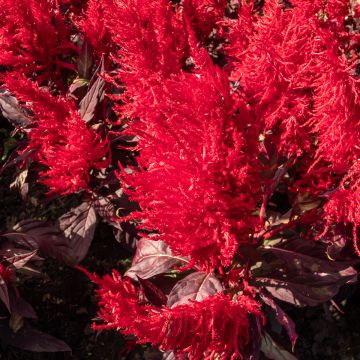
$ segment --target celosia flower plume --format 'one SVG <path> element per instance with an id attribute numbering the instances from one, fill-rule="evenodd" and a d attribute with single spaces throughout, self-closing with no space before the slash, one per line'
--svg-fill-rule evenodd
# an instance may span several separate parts
<path id="1" fill-rule="evenodd" d="M 62 194 L 67 194 L 88 188 L 91 169 L 99 169 L 107 166 L 109 162 L 109 145 L 106 140 L 102 140 L 92 129 L 87 127 L 70 100 L 60 96 L 54 97 L 46 90 L 39 88 L 37 84 L 21 76 L 15 77 L 9 75 L 3 77 L 7 87 L 16 95 L 19 100 L 26 102 L 34 114 L 33 127 L 29 133 L 29 144 L 25 151 L 34 150 L 33 156 L 48 168 L 40 174 L 44 177 L 41 181 L 48 186 L 51 192 Z"/>
<path id="2" fill-rule="evenodd" d="M 124 334 L 131 334 L 136 336 L 139 343 L 149 342 L 165 351 L 170 350 L 178 354 L 185 354 L 192 360 L 197 360 L 216 357 L 223 360 L 234 359 L 244 359 L 244 350 L 251 340 L 250 335 L 250 323 L 249 316 L 262 317 L 258 303 L 244 295 L 240 295 L 232 300 L 227 296 L 220 294 L 209 297 L 201 302 L 193 301 L 184 305 L 179 305 L 172 308 L 164 307 L 159 308 L 142 302 L 140 294 L 128 278 L 122 278 L 115 270 L 111 276 L 107 275 L 102 278 L 88 274 L 93 282 L 99 286 L 97 293 L 100 307 L 99 316 L 104 321 L 104 325 L 97 325 L 96 328 L 114 328 L 119 330 Z"/>
<path id="3" fill-rule="evenodd" d="M 0 45 L 1 49 L 0 58 L 1 65 L 10 67 L 15 71 L 19 71 L 29 76 L 37 75 L 38 82 L 56 80 L 59 85 L 60 70 L 64 68 L 75 69 L 69 58 L 76 51 L 76 47 L 71 41 L 71 30 L 67 24 L 64 14 L 62 14 L 59 4 L 56 0 L 20 0 L 15 2 L 10 0 L 2 0 L 0 10 Z"/>
<path id="4" fill-rule="evenodd" d="M 239 243 L 251 241 L 248 235 L 255 230 L 257 219 L 251 215 L 259 198 L 261 183 L 257 180 L 256 173 L 250 170 L 250 162 L 256 160 L 256 150 L 253 145 L 254 133 L 242 111 L 237 115 L 237 108 L 230 95 L 230 87 L 224 72 L 212 64 L 208 54 L 202 53 L 199 57 L 202 61 L 198 73 L 186 73 L 163 82 L 142 95 L 143 104 L 136 109 L 140 120 L 132 122 L 129 132 L 139 137 L 140 156 L 138 160 L 142 170 L 127 176 L 125 172 L 120 176 L 125 186 L 130 186 L 128 193 L 131 198 L 139 203 L 142 211 L 131 215 L 131 218 L 145 221 L 139 227 L 158 231 L 159 237 L 167 243 L 175 253 L 191 257 L 197 263 L 207 268 L 230 264 Z"/>

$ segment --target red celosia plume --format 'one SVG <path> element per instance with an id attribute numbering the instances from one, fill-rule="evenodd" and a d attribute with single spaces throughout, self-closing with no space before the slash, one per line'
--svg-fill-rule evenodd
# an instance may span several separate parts
<path id="1" fill-rule="evenodd" d="M 149 342 L 158 346 L 163 350 L 171 350 L 179 354 L 187 354 L 189 359 L 196 360 L 218 357 L 220 359 L 245 359 L 243 355 L 244 348 L 251 342 L 249 315 L 262 318 L 258 303 L 246 296 L 238 296 L 232 300 L 227 296 L 220 294 L 209 297 L 201 302 L 194 301 L 184 305 L 179 305 L 172 308 L 165 307 L 159 308 L 147 304 L 142 301 L 139 292 L 127 277 L 123 279 L 115 270 L 111 276 L 107 275 L 103 278 L 88 274 L 93 282 L 99 286 L 97 293 L 100 307 L 99 316 L 106 323 L 95 328 L 114 328 L 119 330 L 123 333 L 135 335 L 140 343 Z"/>
<path id="2" fill-rule="evenodd" d="M 130 217 L 145 221 L 139 227 L 159 231 L 159 237 L 169 244 L 173 251 L 182 255 L 190 255 L 195 262 L 207 268 L 230 264 L 239 243 L 252 241 L 248 238 L 256 226 L 256 218 L 251 215 L 259 198 L 261 184 L 250 166 L 250 161 L 256 161 L 256 150 L 253 145 L 254 135 L 242 111 L 236 115 L 237 108 L 230 95 L 230 88 L 225 73 L 211 63 L 210 57 L 204 53 L 198 57 L 203 60 L 198 73 L 186 73 L 163 82 L 142 95 L 142 106 L 137 109 L 138 120 L 134 120 L 128 132 L 139 137 L 140 156 L 138 160 L 142 170 L 129 175 L 123 172 L 121 178 L 126 186 L 130 186 L 128 193 L 131 198 L 139 203 L 142 211 Z"/>
<path id="3" fill-rule="evenodd" d="M 106 17 L 107 1 L 88 0 L 86 10 L 84 16 L 80 18 L 77 24 L 79 28 L 84 34 L 89 41 L 96 53 L 100 56 L 103 54 L 109 55 L 110 51 L 111 51 L 113 46 L 113 42 L 111 38 L 109 30 L 106 25 Z"/>
<path id="4" fill-rule="evenodd" d="M 341 223 L 352 226 L 352 231 L 355 250 L 360 257 L 360 250 L 357 243 L 358 239 L 357 233 L 360 226 L 360 160 L 357 160 L 342 180 L 338 189 L 331 195 L 329 200 L 325 206 L 324 209 L 326 223 L 328 228 L 335 223 Z"/>
<path id="5" fill-rule="evenodd" d="M 70 57 L 76 50 L 76 46 L 70 41 L 71 31 L 57 1 L 53 0 L 20 0 L 15 2 L 10 0 L 5 0 L 1 2 L 0 15 L 0 45 L 1 49 L 0 60 L 1 65 L 10 67 L 15 71 L 19 71 L 29 76 L 36 75 L 39 83 L 52 79 L 59 80 L 61 68 L 65 68 L 74 69 L 74 65 L 71 64 Z M 59 85 L 62 82 L 56 81 Z"/>
<path id="6" fill-rule="evenodd" d="M 121 100 L 127 107 L 122 106 L 119 114 L 124 117 L 131 116 L 138 103 L 142 103 L 143 92 L 150 88 L 153 84 L 157 84 L 172 74 L 178 73 L 185 64 L 185 60 L 188 56 L 187 41 L 187 30 L 180 13 L 166 0 L 147 1 L 143 0 L 132 0 L 124 1 L 104 0 L 102 4 L 106 18 L 105 22 L 109 33 L 114 44 L 118 50 L 112 58 L 118 68 L 116 72 L 112 77 L 117 86 L 127 91 L 121 96 Z"/>
<path id="7" fill-rule="evenodd" d="M 70 100 L 60 96 L 55 97 L 46 90 L 39 88 L 37 84 L 23 77 L 16 77 L 8 75 L 3 78 L 8 89 L 14 93 L 19 100 L 26 102 L 28 107 L 34 112 L 33 127 L 29 133 L 29 144 L 25 151 L 35 150 L 34 155 L 48 169 L 40 174 L 44 177 L 41 181 L 48 186 L 51 192 L 62 194 L 67 194 L 88 188 L 89 177 L 91 169 L 97 169 L 108 166 L 109 144 L 100 138 L 92 129 L 87 127 Z"/>

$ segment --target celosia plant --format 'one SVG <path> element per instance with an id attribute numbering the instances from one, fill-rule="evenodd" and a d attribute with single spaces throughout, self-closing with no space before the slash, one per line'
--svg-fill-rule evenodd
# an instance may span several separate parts
<path id="1" fill-rule="evenodd" d="M 136 226 L 140 240 L 130 269 L 121 276 L 115 269 L 112 276 L 87 275 L 98 287 L 100 329 L 114 328 L 126 335 L 134 335 L 139 343 L 150 343 L 180 359 L 258 359 L 260 350 L 276 360 L 270 322 L 274 315 L 288 334 L 293 347 L 297 338 L 294 324 L 277 303 L 277 299 L 299 306 L 314 306 L 331 300 L 343 285 L 355 283 L 357 273 L 353 266 L 357 262 L 360 200 L 359 13 L 358 3 L 352 0 L 230 1 L 107 0 L 82 2 L 41 0 L 29 3 L 29 19 L 10 2 L 1 10 L 3 26 L 0 35 L 4 50 L 0 60 L 5 67 L 1 78 L 5 88 L 17 98 L 16 112 L 26 117 L 27 144 L 18 152 L 42 166 L 38 179 L 54 194 L 62 195 L 83 191 L 86 201 L 84 206 L 94 219 L 95 210 L 118 230 L 126 223 Z M 60 226 L 70 238 L 78 226 L 70 223 L 81 216 L 76 213 L 59 219 Z M 84 236 L 84 245 L 78 237 L 74 247 L 76 263 L 84 258 L 92 237 Z M 2 113 L 14 123 L 14 110 Z M 88 233 L 89 222 L 80 222 Z M 169 278 L 173 280 L 172 287 L 164 286 Z M 289 359 L 293 355 L 281 350 Z M 13 25 L 17 36 L 12 38 Z"/>

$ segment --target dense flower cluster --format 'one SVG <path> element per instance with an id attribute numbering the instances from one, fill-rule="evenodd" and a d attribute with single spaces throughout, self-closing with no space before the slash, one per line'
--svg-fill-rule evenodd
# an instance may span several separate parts
<path id="1" fill-rule="evenodd" d="M 247 296 L 239 296 L 233 300 L 222 294 L 210 297 L 201 302 L 195 301 L 185 305 L 179 305 L 172 308 L 165 307 L 159 308 L 141 302 L 141 295 L 128 278 L 123 279 L 115 270 L 111 276 L 107 275 L 103 278 L 89 274 L 92 281 L 98 285 L 97 295 L 99 299 L 100 310 L 99 315 L 106 324 L 96 327 L 121 329 L 124 334 L 131 334 L 137 336 L 140 342 L 149 342 L 158 346 L 163 350 L 172 350 L 179 354 L 184 353 L 189 355 L 191 359 L 198 360 L 206 358 L 211 358 L 216 354 L 222 359 L 243 359 L 243 350 L 250 341 L 249 315 L 261 318 L 262 314 L 259 309 L 259 304 Z"/>
<path id="2" fill-rule="evenodd" d="M 357 68 L 359 61 L 356 50 L 359 43 L 355 3 L 346 1 L 291 1 L 290 6 L 282 5 L 276 0 L 268 0 L 264 5 L 260 13 L 254 10 L 251 3 L 240 6 L 238 20 L 229 26 L 229 43 L 225 49 L 230 59 L 228 69 L 231 79 L 241 84 L 243 94 L 251 104 L 257 122 L 263 123 L 262 128 L 269 138 L 275 145 L 280 154 L 297 157 L 298 169 L 296 188 L 316 195 L 330 191 L 329 202 L 325 207 L 325 218 L 334 222 L 359 224 L 353 215 L 359 205 L 357 185 L 353 186 L 358 173 L 356 162 L 360 156 L 359 142 L 360 130 L 358 97 L 359 87 Z"/>
<path id="3" fill-rule="evenodd" d="M 90 170 L 106 167 L 109 161 L 108 156 L 109 145 L 98 136 L 92 129 L 88 128 L 73 105 L 71 101 L 61 96 L 52 96 L 48 91 L 40 89 L 37 84 L 21 76 L 16 77 L 8 75 L 3 78 L 7 86 L 16 95 L 18 99 L 29 104 L 28 106 L 34 114 L 33 121 L 33 127 L 29 134 L 29 144 L 24 151 L 32 151 L 34 157 L 48 168 L 40 174 L 45 178 L 41 181 L 48 186 L 51 192 L 62 194 L 69 194 L 84 189 L 88 189 Z"/>
<path id="4" fill-rule="evenodd" d="M 101 327 L 117 329 L 127 335 L 135 335 L 140 343 L 147 342 L 193 359 L 245 359 L 249 347 L 253 346 L 254 321 L 259 331 L 262 314 L 257 299 L 271 291 L 280 299 L 294 288 L 287 275 L 300 279 L 315 275 L 308 272 L 309 253 L 302 266 L 291 269 L 292 259 L 283 260 L 277 247 L 269 260 L 263 254 L 273 247 L 263 242 L 275 236 L 290 254 L 291 240 L 308 238 L 306 246 L 292 250 L 296 259 L 303 259 L 305 251 L 316 247 L 325 270 L 318 273 L 336 283 L 332 288 L 326 281 L 309 305 L 329 300 L 352 277 L 353 269 L 339 265 L 332 273 L 324 251 L 333 233 L 345 240 L 352 237 L 356 254 L 360 255 L 357 243 L 360 220 L 360 108 L 359 67 L 360 12 L 358 2 L 351 0 L 230 1 L 220 0 L 108 0 L 96 1 L 60 0 L 20 1 L 21 5 L 5 0 L 0 11 L 0 62 L 5 68 L 0 80 L 30 112 L 26 152 L 46 168 L 39 174 L 52 193 L 68 194 L 84 189 L 91 190 L 94 198 L 112 190 L 115 179 L 126 195 L 140 207 L 119 220 L 133 222 L 146 239 L 163 240 L 159 250 L 152 244 L 149 252 L 162 251 L 156 275 L 173 270 L 176 276 L 185 268 L 205 277 L 210 283 L 202 301 L 194 299 L 177 306 L 155 306 L 135 284 L 153 277 L 141 267 L 139 253 L 134 259 L 131 280 L 116 273 L 102 278 L 88 274 L 99 287 Z M 282 320 L 292 339 L 296 339 L 292 327 L 273 301 L 265 302 Z M 306 294 L 292 303 L 306 303 Z M 277 256 L 276 269 L 271 269 L 271 259 Z M 83 118 L 84 103 L 91 120 Z M 268 281 L 265 291 L 255 289 Z M 187 277 L 182 274 L 177 285 Z M 92 183 L 101 184 L 93 190 Z M 278 286 L 286 288 L 276 293 Z"/>
<path id="5" fill-rule="evenodd" d="M 198 55 L 200 63 L 199 69 L 192 73 L 185 73 L 164 81 L 158 86 L 153 86 L 148 94 L 143 95 L 143 105 L 138 107 L 137 113 L 140 118 L 132 123 L 130 131 L 139 137 L 140 153 L 138 160 L 142 170 L 134 175 L 123 174 L 121 178 L 126 185 L 131 187 L 128 194 L 141 205 L 142 212 L 132 214 L 132 218 L 147 219 L 141 224 L 141 228 L 158 230 L 162 239 L 177 253 L 185 256 L 190 255 L 193 260 L 206 268 L 229 264 L 240 242 L 249 242 L 248 234 L 254 232 L 256 225 L 256 218 L 251 215 L 259 198 L 261 182 L 255 182 L 249 162 L 256 159 L 256 150 L 252 148 L 252 129 L 247 129 L 247 119 L 242 113 L 236 114 L 237 105 L 231 98 L 227 76 L 211 63 L 209 56 L 204 53 Z"/>
<path id="6" fill-rule="evenodd" d="M 22 0 L 16 2 L 9 0 L 5 0 L 1 2 L 0 17 L 0 46 L 2 50 L 0 56 L 0 64 L 4 66 L 11 67 L 15 72 L 19 71 L 30 76 L 38 72 L 38 83 L 47 82 L 51 79 L 58 80 L 61 75 L 60 70 L 64 68 L 74 69 L 74 65 L 69 63 L 69 58 L 77 49 L 70 39 L 71 29 L 66 23 L 66 19 L 60 10 L 60 6 L 56 0 L 32 0 L 28 1 Z M 60 80 L 56 84 L 61 85 Z"/>

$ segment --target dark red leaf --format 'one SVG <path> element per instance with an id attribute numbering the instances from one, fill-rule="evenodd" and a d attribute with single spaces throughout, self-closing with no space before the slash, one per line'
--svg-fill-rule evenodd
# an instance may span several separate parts
<path id="1" fill-rule="evenodd" d="M 296 305 L 303 306 L 307 305 L 314 306 L 329 300 L 338 293 L 341 286 L 347 284 L 356 282 L 357 273 L 350 262 L 332 261 L 327 258 L 325 246 L 314 242 L 308 242 L 301 239 L 296 239 L 275 247 L 266 247 L 262 250 L 266 266 L 261 267 L 253 272 L 258 284 L 264 286 L 275 297 L 279 299 Z"/>
<path id="2" fill-rule="evenodd" d="M 347 242 L 346 241 L 346 237 L 337 235 L 339 236 L 334 236 L 331 243 L 330 242 L 327 248 L 327 255 L 330 260 L 335 260 L 339 258 L 340 258 L 341 253 L 345 246 Z"/>
<path id="3" fill-rule="evenodd" d="M 275 360 L 297 360 L 297 358 L 289 352 L 288 351 L 284 349 L 272 339 L 268 333 L 266 333 L 262 336 L 261 347 L 261 351 L 265 354 L 268 359 Z"/>
<path id="4" fill-rule="evenodd" d="M 32 328 L 23 328 L 15 333 L 5 325 L 0 324 L 0 337 L 4 342 L 8 344 L 24 350 L 35 352 L 70 352 L 71 350 L 69 346 L 63 341 L 52 336 L 39 331 Z"/>
<path id="5" fill-rule="evenodd" d="M 154 305 L 160 307 L 166 304 L 167 300 L 167 298 L 163 291 L 154 284 L 149 280 L 143 279 L 137 276 L 137 279 L 140 285 L 147 300 Z"/>
<path id="6" fill-rule="evenodd" d="M 94 203 L 94 207 L 99 216 L 108 222 L 111 223 L 113 218 L 116 216 L 116 209 L 114 205 L 109 197 L 101 196 L 99 197 L 98 197 Z"/>
<path id="7" fill-rule="evenodd" d="M 85 202 L 62 216 L 58 220 L 58 225 L 70 242 L 70 247 L 76 263 L 81 262 L 85 257 L 93 239 L 97 221 L 96 213 L 92 205 L 87 202 Z"/>
<path id="8" fill-rule="evenodd" d="M 17 294 L 14 290 L 10 288 L 9 291 L 9 295 L 11 312 L 19 315 L 22 317 L 32 319 L 37 319 L 37 317 L 36 313 L 34 309 L 27 301 Z"/>
<path id="9" fill-rule="evenodd" d="M 7 169 L 10 167 L 15 165 L 25 160 L 25 159 L 29 162 L 31 162 L 31 159 L 29 157 L 33 150 L 30 150 L 20 155 L 19 156 L 17 151 L 13 151 L 10 155 L 9 157 L 3 165 L 1 165 L 0 170 L 0 175 Z M 23 147 L 24 144 L 23 143 L 21 147 L 18 146 L 18 150 Z"/>
<path id="10" fill-rule="evenodd" d="M 274 310 L 276 316 L 276 320 L 285 328 L 287 332 L 293 347 L 294 348 L 298 336 L 295 329 L 295 325 L 291 318 L 287 315 L 275 301 L 270 297 L 263 293 L 262 292 L 261 297 L 265 304 L 267 305 Z"/>
<path id="11" fill-rule="evenodd" d="M 92 50 L 91 46 L 88 40 L 85 38 L 82 45 L 77 63 L 77 69 L 79 77 L 83 79 L 88 79 L 89 77 L 90 71 L 93 65 L 93 61 Z"/>
<path id="12" fill-rule="evenodd" d="M 10 189 L 15 190 L 17 189 L 20 193 L 21 196 L 23 200 L 27 200 L 26 199 L 28 195 L 29 184 L 27 178 L 28 178 L 29 168 L 29 164 L 28 164 L 22 168 L 17 175 L 15 179 L 10 185 Z"/>
<path id="13" fill-rule="evenodd" d="M 104 75 L 104 63 L 103 58 L 98 68 L 96 71 L 97 77 L 95 81 L 91 84 L 88 91 L 80 103 L 80 114 L 83 120 L 87 123 L 93 118 L 95 110 L 97 104 L 103 100 L 105 92 L 105 80 L 97 74 Z"/>
<path id="14" fill-rule="evenodd" d="M 176 356 L 175 356 L 174 352 L 170 351 L 166 351 L 168 352 L 164 352 L 163 355 L 162 360 L 177 360 Z"/>
<path id="15" fill-rule="evenodd" d="M 10 263 L 17 269 L 19 269 L 26 265 L 26 264 L 36 256 L 37 252 L 37 250 L 30 251 L 30 252 L 25 250 L 19 249 L 12 249 L 14 253 L 11 257 L 7 257 L 5 260 L 9 263 Z"/>
<path id="16" fill-rule="evenodd" d="M 119 212 L 121 212 L 121 216 L 127 215 L 133 211 L 138 210 L 137 204 L 129 200 L 129 198 L 121 191 L 116 191 L 114 195 L 109 195 L 106 197 L 98 197 L 94 203 L 94 207 L 100 217 L 101 217 L 108 223 L 112 226 L 121 229 L 121 223 L 112 219 L 119 216 Z"/>
<path id="17" fill-rule="evenodd" d="M 187 259 L 182 257 L 174 256 L 166 243 L 162 241 L 155 241 L 147 239 L 141 239 L 138 244 L 137 250 L 133 260 L 131 268 L 126 273 L 126 275 L 134 279 L 138 276 L 144 279 L 150 278 L 154 276 L 168 271 L 176 265 L 183 265 L 189 262 Z"/>
<path id="18" fill-rule="evenodd" d="M 20 222 L 13 227 L 14 232 L 2 234 L 6 237 L 14 242 L 32 249 L 39 249 L 40 253 L 52 257 L 65 261 L 69 261 L 73 256 L 69 245 L 69 241 L 63 234 L 60 229 L 55 226 L 43 221 L 29 219 Z"/>
<path id="19" fill-rule="evenodd" d="M 167 306 L 172 307 L 188 303 L 190 300 L 201 301 L 205 299 L 210 296 L 223 291 L 223 288 L 219 280 L 212 274 L 201 272 L 196 272 L 187 276 L 183 279 L 178 282 L 171 291 L 168 297 Z"/>
<path id="20" fill-rule="evenodd" d="M 80 78 L 76 78 L 73 82 L 69 87 L 69 93 L 72 94 L 77 93 L 75 92 L 79 89 L 81 89 L 88 85 L 88 81 L 84 79 Z"/>
<path id="21" fill-rule="evenodd" d="M 4 304 L 8 310 L 10 312 L 11 312 L 8 288 L 6 283 L 0 274 L 0 299 Z"/>
<path id="22" fill-rule="evenodd" d="M 136 229 L 134 225 L 128 222 L 124 222 L 114 221 L 113 219 L 119 216 L 118 212 L 120 209 L 122 215 L 126 215 L 132 211 L 137 210 L 135 203 L 130 201 L 121 191 L 114 191 L 114 194 L 102 197 L 98 197 L 94 203 L 94 207 L 98 215 L 110 225 L 113 229 L 115 239 L 119 242 L 124 243 L 128 245 L 132 248 L 137 248 L 138 239 L 139 239 Z"/>
<path id="23" fill-rule="evenodd" d="M 23 127 L 29 125 L 31 122 L 24 112 L 20 107 L 16 98 L 9 94 L 4 93 L 0 93 L 0 110 L 3 116 L 9 120 L 13 126 L 17 127 L 18 125 Z"/>

